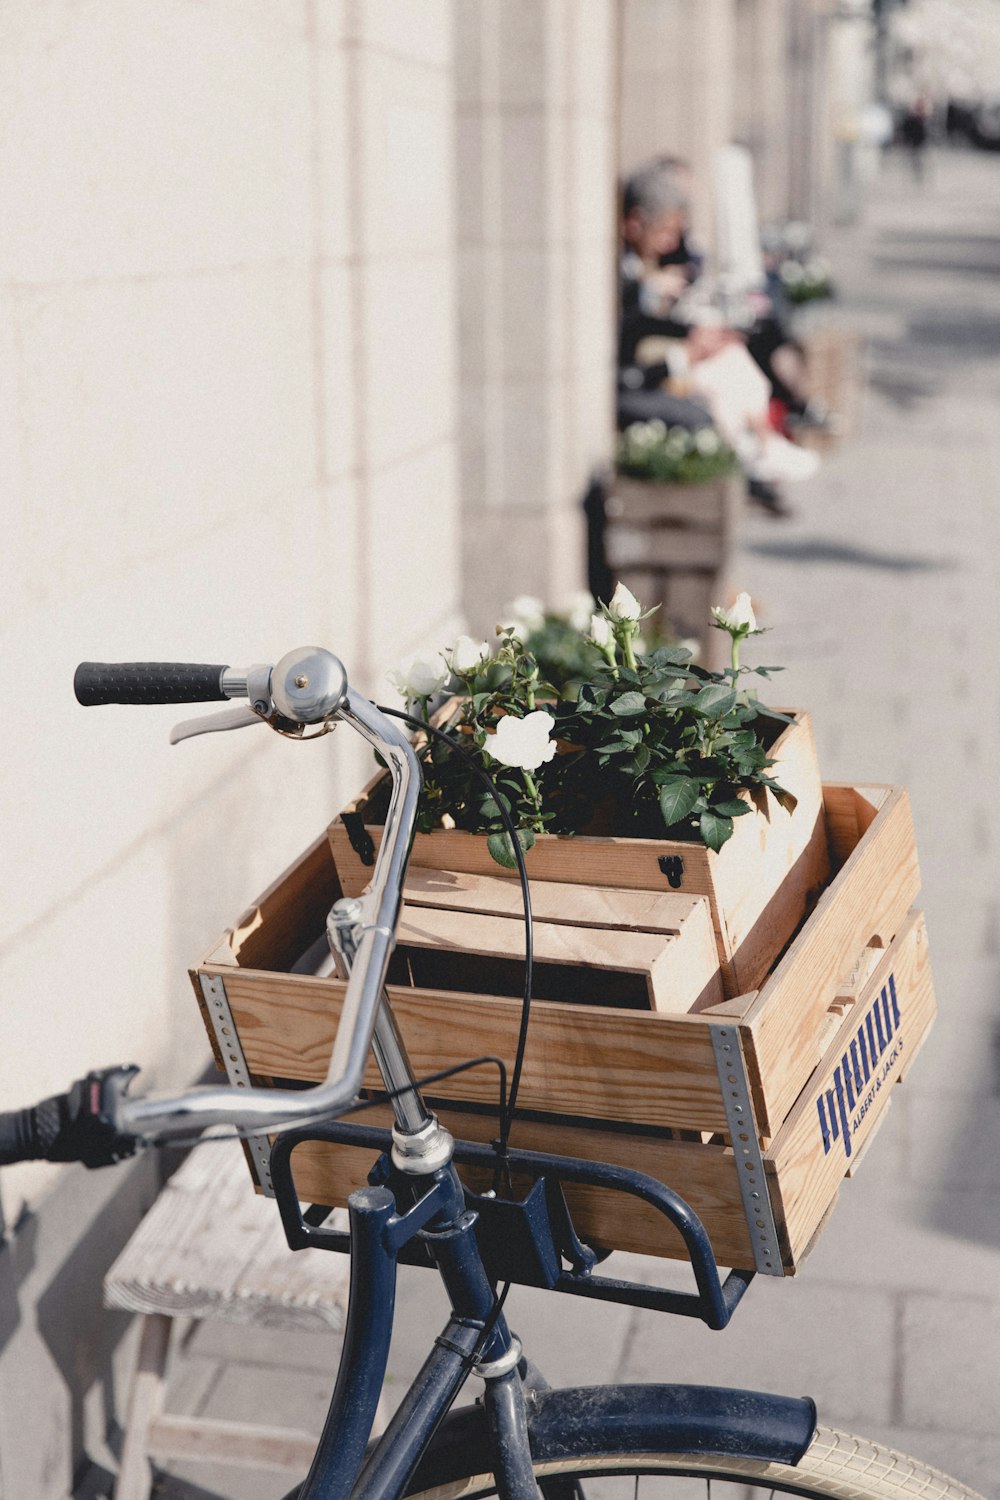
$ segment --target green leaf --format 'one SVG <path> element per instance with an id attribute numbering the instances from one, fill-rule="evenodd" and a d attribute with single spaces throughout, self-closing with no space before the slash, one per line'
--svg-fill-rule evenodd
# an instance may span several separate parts
<path id="1" fill-rule="evenodd" d="M 722 718 L 735 707 L 737 700 L 737 693 L 726 685 L 713 683 L 702 688 L 695 698 L 693 707 L 700 713 Z"/>
<path id="2" fill-rule="evenodd" d="M 634 762 L 636 774 L 641 775 L 647 768 L 650 762 L 651 756 L 651 751 L 647 745 L 640 745 L 635 749 Z"/>
<path id="3" fill-rule="evenodd" d="M 718 852 L 733 834 L 733 825 L 732 818 L 719 815 L 716 810 L 711 808 L 701 814 L 699 826 L 704 843 L 711 849 Z"/>
<path id="4" fill-rule="evenodd" d="M 513 844 L 509 834 L 505 831 L 491 834 L 487 837 L 487 845 L 490 855 L 497 864 L 506 869 L 517 869 L 517 863 L 513 850 Z M 535 836 L 532 830 L 517 830 L 517 838 L 522 850 L 527 851 L 535 844 Z"/>
<path id="5" fill-rule="evenodd" d="M 792 724 L 796 721 L 791 717 L 757 700 L 754 706 L 758 715 L 787 724 Z"/>
<path id="6" fill-rule="evenodd" d="M 659 794 L 659 805 L 665 824 L 669 828 L 690 814 L 700 794 L 700 786 L 697 782 L 688 778 L 676 778 L 676 780 L 661 782 Z"/>
<path id="7" fill-rule="evenodd" d="M 658 647 L 648 654 L 645 660 L 651 666 L 658 669 L 668 665 L 685 666 L 690 662 L 692 653 L 688 649 L 681 647 Z"/>
<path id="8" fill-rule="evenodd" d="M 646 706 L 646 700 L 644 694 L 637 692 L 628 692 L 623 694 L 610 705 L 611 712 L 618 717 L 629 717 L 645 712 Z"/>
<path id="9" fill-rule="evenodd" d="M 770 787 L 775 798 L 783 809 L 789 814 L 793 813 L 797 804 L 798 800 L 796 796 L 785 789 L 772 783 Z"/>
<path id="10" fill-rule="evenodd" d="M 510 812 L 512 805 L 512 796 L 500 794 L 498 789 L 498 797 L 485 795 L 478 806 L 483 819 L 498 819 L 502 817 L 501 808 L 498 804 L 498 798 Z M 508 792 L 513 791 L 515 797 L 519 789 L 515 787 L 507 787 Z"/>
<path id="11" fill-rule="evenodd" d="M 658 766 L 650 773 L 650 779 L 657 784 L 661 784 L 679 777 L 686 777 L 688 768 L 679 762 L 673 762 Z"/>
<path id="12" fill-rule="evenodd" d="M 750 812 L 751 808 L 748 803 L 736 798 L 730 798 L 712 804 L 712 811 L 727 817 L 733 818 L 744 815 Z"/>

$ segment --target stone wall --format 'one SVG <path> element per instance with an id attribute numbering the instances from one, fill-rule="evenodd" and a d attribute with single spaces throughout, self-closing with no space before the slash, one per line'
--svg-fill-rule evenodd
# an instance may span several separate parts
<path id="1" fill-rule="evenodd" d="M 555 604 L 581 585 L 583 542 L 580 504 L 594 468 L 606 465 L 612 446 L 615 285 L 614 6 L 606 0 L 576 6 L 569 0 L 457 0 L 456 22 L 460 413 L 464 604 L 471 621 L 488 634 L 511 595 L 529 591 Z M 503 562 L 518 558 L 516 583 Z"/>

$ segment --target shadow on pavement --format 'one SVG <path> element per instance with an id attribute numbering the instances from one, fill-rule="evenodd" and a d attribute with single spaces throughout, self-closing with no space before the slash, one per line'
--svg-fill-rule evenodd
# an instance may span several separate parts
<path id="1" fill-rule="evenodd" d="M 982 311 L 971 308 L 960 313 L 952 309 L 938 313 L 931 313 L 911 318 L 908 325 L 909 341 L 916 345 L 932 346 L 940 356 L 944 351 L 954 351 L 963 358 L 970 356 L 994 357 L 1000 344 L 1000 316 L 986 316 Z"/>
<path id="2" fill-rule="evenodd" d="M 900 410 L 907 412 L 914 410 L 920 403 L 930 399 L 937 394 L 941 384 L 935 381 L 914 379 L 911 375 L 886 369 L 875 370 L 869 374 L 867 383 L 871 390 L 888 400 Z M 891 351 L 885 349 L 879 351 L 876 345 L 876 352 L 897 352 L 894 345 Z"/>
<path id="3" fill-rule="evenodd" d="M 807 564 L 858 567 L 881 571 L 901 573 L 936 572 L 953 570 L 958 566 L 957 559 L 883 552 L 828 538 L 807 538 L 753 542 L 746 547 L 749 552 L 779 560 Z"/>

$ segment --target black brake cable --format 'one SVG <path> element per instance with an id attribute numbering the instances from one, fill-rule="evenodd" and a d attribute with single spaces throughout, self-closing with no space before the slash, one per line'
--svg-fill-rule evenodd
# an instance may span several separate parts
<path id="1" fill-rule="evenodd" d="M 358 1100 L 336 1118 L 341 1118 L 396 1099 L 417 1090 L 421 1090 L 455 1075 L 488 1064 L 498 1069 L 501 1104 L 503 1108 L 507 1097 L 507 1069 L 502 1059 L 493 1055 L 482 1055 L 419 1078 L 394 1090 L 382 1090 Z M 222 1134 L 212 1135 L 204 1134 L 183 1138 L 166 1137 L 149 1142 L 150 1146 L 160 1149 L 175 1148 L 179 1149 L 232 1141 L 247 1141 L 281 1132 L 299 1129 L 322 1123 L 328 1116 L 324 1110 L 314 1116 L 277 1125 L 273 1124 L 238 1129 Z"/>
<path id="2" fill-rule="evenodd" d="M 465 758 L 473 772 L 494 799 L 511 843 L 521 886 L 525 935 L 525 976 L 519 1032 L 506 1107 L 501 1107 L 499 1136 L 495 1146 L 497 1161 L 494 1177 L 494 1191 L 498 1190 L 501 1177 L 510 1185 L 507 1154 L 525 1052 L 532 999 L 533 971 L 533 926 L 530 891 L 523 851 L 507 803 L 490 775 L 464 747 L 442 730 L 408 713 L 376 704 L 380 712 L 403 721 L 416 729 L 434 737 Z"/>

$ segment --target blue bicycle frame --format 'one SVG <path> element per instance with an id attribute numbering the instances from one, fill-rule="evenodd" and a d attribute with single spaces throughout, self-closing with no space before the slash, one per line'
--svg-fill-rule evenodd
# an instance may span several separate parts
<path id="1" fill-rule="evenodd" d="M 723 1283 L 704 1227 L 687 1204 L 663 1184 L 628 1169 L 533 1152 L 509 1151 L 510 1173 L 535 1180 L 525 1199 L 479 1196 L 462 1187 L 454 1164 L 493 1165 L 492 1147 L 456 1142 L 453 1162 L 417 1182 L 392 1171 L 390 1131 L 341 1122 L 330 1126 L 287 1132 L 276 1140 L 271 1159 L 272 1178 L 289 1245 L 351 1251 L 351 1279 L 345 1342 L 338 1378 L 317 1453 L 297 1500 L 395 1500 L 402 1496 L 467 1377 L 473 1371 L 485 1380 L 483 1408 L 455 1413 L 435 1443 L 435 1462 L 446 1452 L 467 1453 L 473 1441 L 490 1453 L 500 1500 L 538 1500 L 530 1458 L 532 1433 L 546 1420 L 545 1382 L 528 1362 L 497 1306 L 494 1280 L 509 1280 L 698 1317 L 717 1330 L 725 1327 L 754 1274 L 732 1271 Z M 794 1464 L 806 1450 L 815 1430 L 816 1410 L 811 1401 L 705 1387 L 636 1387 L 627 1422 L 660 1450 L 724 1452 L 731 1449 L 736 1412 L 742 1455 Z M 561 1190 L 564 1180 L 617 1189 L 638 1196 L 659 1210 L 682 1236 L 696 1277 L 697 1293 L 683 1293 L 595 1276 L 596 1254 L 576 1239 Z M 451 1301 L 452 1315 L 379 1442 L 367 1448 L 385 1375 L 393 1320 L 398 1261 L 437 1267 Z M 311 1225 L 299 1206 L 290 1162 L 295 1147 L 308 1139 L 382 1149 L 371 1177 L 395 1184 L 370 1186 L 349 1197 L 350 1233 Z M 413 1198 L 412 1206 L 400 1210 L 396 1196 Z"/>

